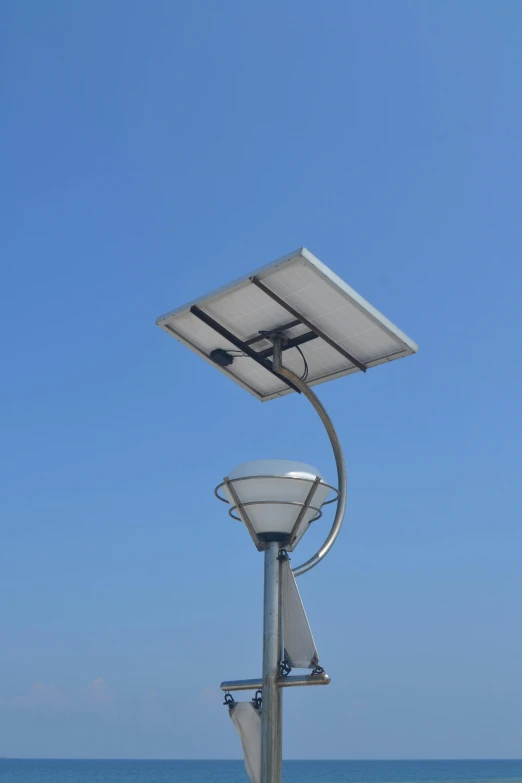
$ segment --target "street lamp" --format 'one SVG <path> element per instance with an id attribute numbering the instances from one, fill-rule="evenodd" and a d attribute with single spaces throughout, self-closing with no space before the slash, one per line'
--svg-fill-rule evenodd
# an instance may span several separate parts
<path id="1" fill-rule="evenodd" d="M 282 695 L 279 689 L 283 683 L 281 666 L 285 658 L 284 646 L 282 569 L 286 559 L 285 553 L 293 550 L 311 523 L 323 516 L 321 509 L 332 489 L 336 496 L 328 502 L 334 502 L 338 496 L 337 490 L 325 482 L 318 470 L 306 464 L 284 460 L 262 460 L 243 464 L 235 468 L 214 491 L 218 498 L 231 504 L 230 515 L 245 524 L 257 548 L 265 553 L 264 582 L 263 671 L 262 684 L 262 703 L 260 771 L 260 783 L 270 783 L 281 779 L 282 720 Z M 250 723 L 242 743 L 256 742 L 256 724 Z M 226 683 L 222 685 L 229 692 L 232 686 L 241 683 Z M 257 777 L 255 768 L 249 771 L 255 782 Z M 329 684 L 329 678 L 322 678 L 321 684 Z M 222 488 L 226 498 L 218 493 Z"/>
<path id="2" fill-rule="evenodd" d="M 416 353 L 417 345 L 316 258 L 304 247 L 233 283 L 157 319 L 157 324 L 261 401 L 297 392 L 309 401 L 321 419 L 332 446 L 337 472 L 337 489 L 325 482 L 318 470 L 309 465 L 283 460 L 264 460 L 242 464 L 232 470 L 215 491 L 217 497 L 230 505 L 230 516 L 244 523 L 258 550 L 264 552 L 263 678 L 222 682 L 221 687 L 242 737 L 247 769 L 253 783 L 281 783 L 282 714 L 282 689 L 290 686 L 329 685 L 330 678 L 318 664 L 318 656 L 294 578 L 316 566 L 332 547 L 341 529 L 346 505 L 347 485 L 344 455 L 332 421 L 311 386 L 368 369 Z M 319 551 L 300 566 L 290 569 L 287 552 L 293 550 L 311 524 L 321 516 L 324 505 L 337 501 L 332 527 Z M 233 691 L 256 690 L 251 706 L 258 718 L 253 719 L 249 706 L 234 713 Z M 289 675 L 293 663 L 294 667 L 311 669 L 311 674 L 304 676 Z"/>

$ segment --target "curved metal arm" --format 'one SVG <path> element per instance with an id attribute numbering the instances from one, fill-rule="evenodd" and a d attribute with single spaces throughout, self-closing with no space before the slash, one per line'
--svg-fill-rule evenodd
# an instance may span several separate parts
<path id="1" fill-rule="evenodd" d="M 332 547 L 339 533 L 345 513 L 347 493 L 347 485 L 346 468 L 341 445 L 331 420 L 321 402 L 307 384 L 290 370 L 279 364 L 278 372 L 292 382 L 308 399 L 320 417 L 329 437 L 336 461 L 339 495 L 335 517 L 329 533 L 324 543 L 315 555 L 303 564 L 293 569 L 294 576 L 299 576 L 317 565 L 324 557 Z M 276 350 L 274 358 L 278 359 Z"/>

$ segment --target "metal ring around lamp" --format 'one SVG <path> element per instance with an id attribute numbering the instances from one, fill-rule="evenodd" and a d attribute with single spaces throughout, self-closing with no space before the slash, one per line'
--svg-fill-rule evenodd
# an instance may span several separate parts
<path id="1" fill-rule="evenodd" d="M 240 522 L 244 522 L 241 518 L 236 516 L 232 513 L 234 511 L 239 507 L 263 505 L 288 505 L 311 509 L 316 512 L 316 516 L 312 518 L 308 524 L 318 520 L 322 515 L 322 510 L 310 505 L 307 507 L 305 502 L 293 501 L 277 501 L 261 500 L 259 501 L 251 501 L 232 506 L 228 512 L 231 518 Z"/>
<path id="2" fill-rule="evenodd" d="M 243 476 L 231 479 L 231 482 L 235 484 L 236 482 L 250 480 L 267 479 L 265 478 L 280 480 L 303 481 L 310 483 L 310 478 L 306 477 L 283 476 L 267 474 L 262 475 L 248 476 Z M 327 505 L 337 501 L 339 497 L 339 492 L 337 488 L 321 480 L 320 482 L 322 486 L 325 486 L 337 494 L 331 500 L 327 500 L 321 505 Z M 225 486 L 225 482 L 223 482 L 214 489 L 214 494 L 216 498 L 228 504 L 230 502 L 227 498 L 220 495 L 218 490 Z"/>

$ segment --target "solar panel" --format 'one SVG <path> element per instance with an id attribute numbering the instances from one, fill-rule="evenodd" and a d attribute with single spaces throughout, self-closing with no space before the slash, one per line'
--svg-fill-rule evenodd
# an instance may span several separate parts
<path id="1" fill-rule="evenodd" d="M 314 385 L 355 372 L 359 372 L 417 352 L 417 345 L 306 249 L 302 248 L 230 284 L 158 318 L 157 325 L 208 361 L 260 400 L 265 401 L 293 392 L 290 383 L 275 372 L 272 363 L 273 344 L 270 338 L 272 334 L 281 334 L 283 350 L 283 364 L 301 377 L 306 364 L 308 369 L 307 384 Z"/>

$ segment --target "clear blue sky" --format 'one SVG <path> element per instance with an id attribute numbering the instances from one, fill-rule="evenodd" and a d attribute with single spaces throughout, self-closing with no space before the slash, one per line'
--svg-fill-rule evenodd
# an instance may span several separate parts
<path id="1" fill-rule="evenodd" d="M 0 756 L 239 758 L 240 746 L 217 691 L 220 680 L 259 674 L 262 559 L 213 497 L 212 489 L 235 464 L 251 458 L 283 457 L 310 462 L 334 479 L 334 465 L 320 424 L 296 396 L 262 404 L 154 327 L 156 316 L 304 244 L 420 344 L 418 356 L 319 387 L 346 448 L 350 491 L 346 528 L 325 564 L 299 580 L 322 660 L 333 678 L 331 687 L 286 694 L 285 757 L 295 758 L 521 757 L 522 645 L 521 415 L 522 5 L 508 1 L 220 2 L 8 0 L 1 9 L 2 275 L 1 493 Z M 311 554 L 326 529 L 319 526 L 301 545 L 301 557 Z"/>

